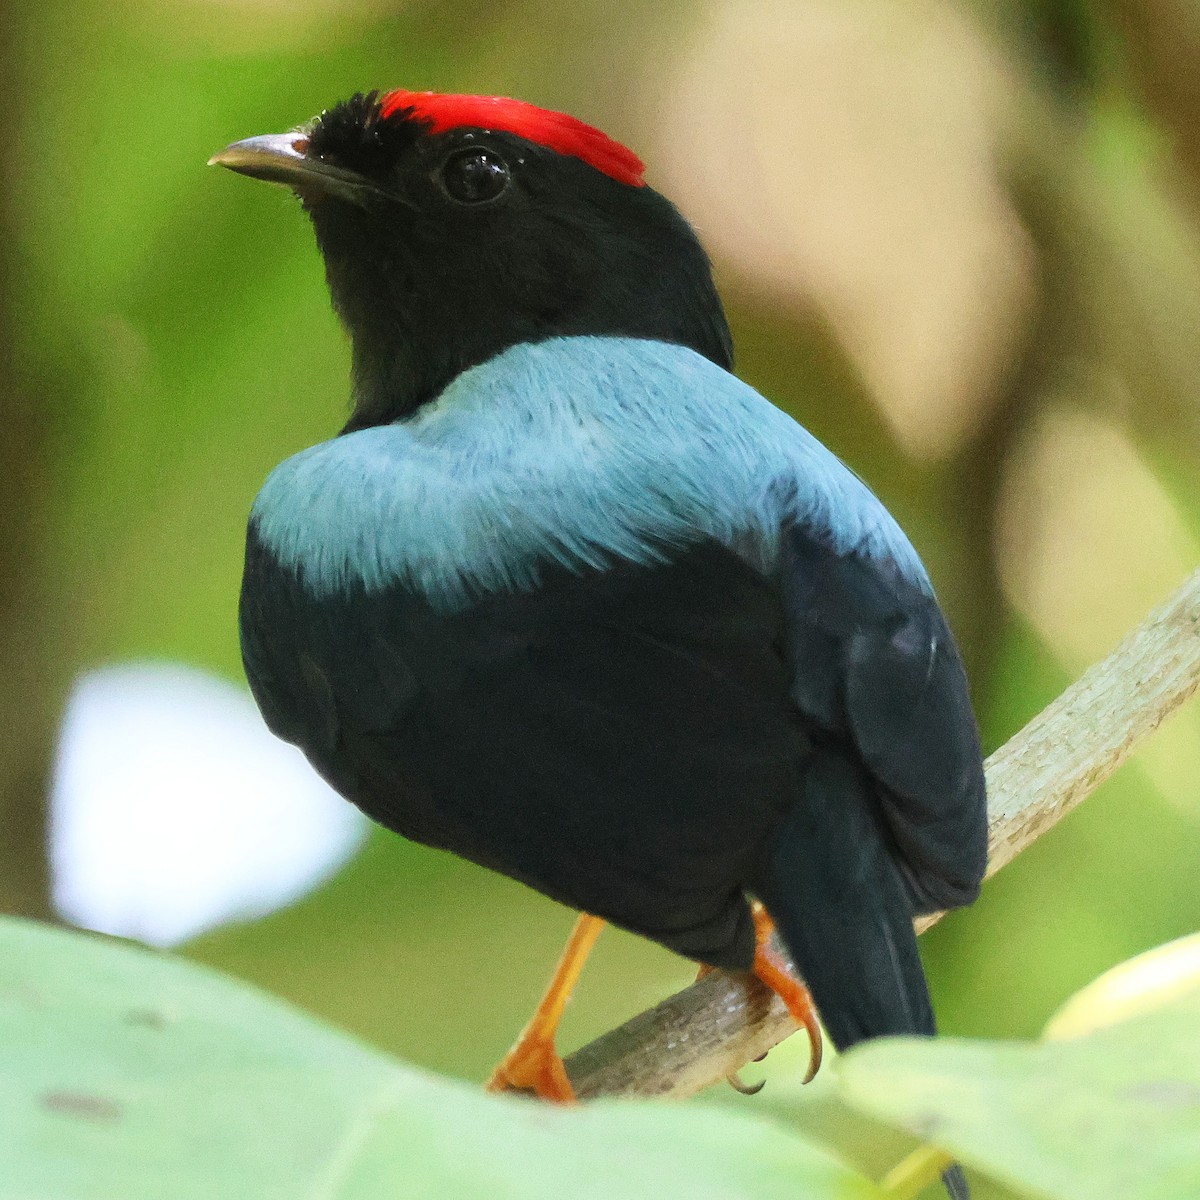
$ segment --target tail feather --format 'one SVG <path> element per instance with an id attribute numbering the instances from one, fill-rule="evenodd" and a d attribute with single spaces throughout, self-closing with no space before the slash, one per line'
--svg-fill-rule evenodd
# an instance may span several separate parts
<path id="1" fill-rule="evenodd" d="M 828 749 L 815 755 L 808 763 L 802 798 L 778 829 L 756 892 L 767 908 L 816 1001 L 824 1024 L 837 1047 L 843 1050 L 867 1038 L 891 1034 L 935 1034 L 934 1017 L 913 929 L 913 909 L 875 793 L 876 786 L 859 763 Z"/>
<path id="2" fill-rule="evenodd" d="M 814 997 L 822 1022 L 839 1051 L 877 1035 L 935 1035 L 935 1020 L 913 928 L 914 906 L 877 798 L 876 785 L 858 762 L 829 748 L 814 755 L 807 766 L 802 798 L 778 829 L 755 887 Z M 943 1177 L 952 1200 L 968 1200 L 968 1190 L 960 1168 L 953 1166 Z"/>

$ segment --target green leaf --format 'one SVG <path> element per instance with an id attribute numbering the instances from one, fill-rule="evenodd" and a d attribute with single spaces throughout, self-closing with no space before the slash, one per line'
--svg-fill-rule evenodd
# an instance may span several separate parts
<path id="1" fill-rule="evenodd" d="M 826 1152 L 766 1121 L 739 1118 L 695 1107 L 626 1102 L 564 1110 L 496 1096 L 405 1066 L 244 985 L 184 962 L 117 943 L 9 919 L 0 924 L 0 1200 L 212 1200 L 227 1197 L 243 1200 L 419 1200 L 424 1197 L 554 1198 L 748 1198 L 872 1200 L 880 1191 Z M 404 1021 L 403 980 L 396 980 L 395 1020 Z"/>
<path id="2" fill-rule="evenodd" d="M 1192 934 L 1145 952 L 1111 969 L 1075 994 L 1056 1012 L 1047 1025 L 1044 1036 L 1054 1040 L 1077 1037 L 1166 1005 L 1200 988 L 1200 934 Z"/>
<path id="3" fill-rule="evenodd" d="M 1037 1044 L 889 1039 L 854 1050 L 839 1063 L 844 1095 L 854 1106 L 949 1151 L 968 1164 L 1013 1187 L 1056 1200 L 1195 1200 L 1200 1191 L 1200 993 L 1193 990 L 1152 1011 L 1070 1041 Z"/>

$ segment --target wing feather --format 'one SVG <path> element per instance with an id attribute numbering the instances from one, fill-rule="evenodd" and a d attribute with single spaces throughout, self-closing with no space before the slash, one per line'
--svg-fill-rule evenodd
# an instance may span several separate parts
<path id="1" fill-rule="evenodd" d="M 977 895 L 986 864 L 986 797 L 978 732 L 958 649 L 935 599 L 885 557 L 838 553 L 811 531 L 797 524 L 784 532 L 780 569 L 786 605 L 793 698 L 803 714 L 834 738 L 850 743 L 877 785 L 877 796 L 918 911 L 969 904 Z"/>

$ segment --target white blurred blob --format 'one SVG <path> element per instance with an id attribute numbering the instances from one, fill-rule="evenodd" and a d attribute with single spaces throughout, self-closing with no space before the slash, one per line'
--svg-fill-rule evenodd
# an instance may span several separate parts
<path id="1" fill-rule="evenodd" d="M 70 697 L 62 728 L 51 802 L 50 841 L 55 908 L 75 925 L 163 946 L 176 944 L 227 921 L 259 917 L 302 896 L 347 861 L 365 838 L 366 819 L 321 781 L 298 750 L 269 734 L 251 698 L 242 689 L 200 670 L 176 665 L 144 663 L 103 669 L 81 678 Z"/>

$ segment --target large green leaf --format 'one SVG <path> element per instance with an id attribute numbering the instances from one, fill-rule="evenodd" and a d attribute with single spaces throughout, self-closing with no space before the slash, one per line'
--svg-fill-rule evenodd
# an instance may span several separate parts
<path id="1" fill-rule="evenodd" d="M 4 1200 L 267 1200 L 417 1200 L 424 1197 L 553 1198 L 750 1198 L 871 1200 L 879 1190 L 827 1153 L 773 1124 L 685 1106 L 612 1102 L 569 1111 L 495 1096 L 402 1065 L 244 985 L 177 960 L 108 941 L 4 919 L 0 923 L 0 1197 Z M 404 1021 L 405 997 L 397 980 L 395 1020 Z"/>
<path id="2" fill-rule="evenodd" d="M 1045 1031 L 1045 1037 L 1057 1040 L 1078 1037 L 1137 1015 L 1159 1009 L 1200 990 L 1200 934 L 1193 934 L 1154 948 L 1112 968 L 1071 997 L 1052 1018 Z"/>
<path id="3" fill-rule="evenodd" d="M 894 1040 L 867 1045 L 848 1054 L 839 1064 L 844 1096 L 857 1108 L 944 1148 L 1009 1185 L 1057 1200 L 1197 1200 L 1200 1186 L 1200 990 L 1174 995 L 1157 1009 L 1069 1041 L 1026 1043 Z"/>

